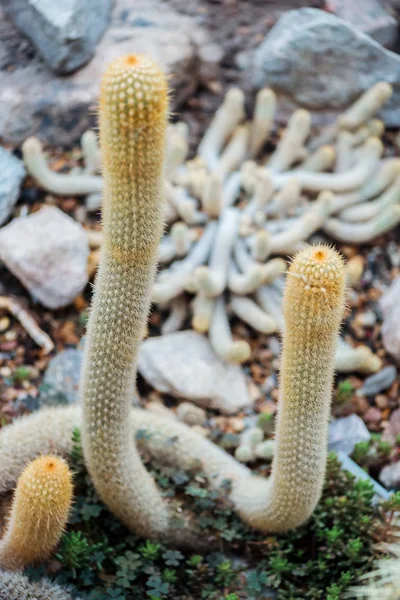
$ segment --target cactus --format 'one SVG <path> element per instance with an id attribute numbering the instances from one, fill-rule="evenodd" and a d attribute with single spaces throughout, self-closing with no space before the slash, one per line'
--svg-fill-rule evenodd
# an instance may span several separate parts
<path id="1" fill-rule="evenodd" d="M 344 308 L 344 290 L 345 272 L 343 260 L 336 251 L 326 246 L 308 247 L 295 257 L 289 270 L 284 299 L 285 330 L 283 341 L 280 393 L 274 458 L 268 493 L 263 497 L 257 493 L 257 483 L 251 488 L 244 485 L 233 486 L 232 498 L 240 515 L 254 527 L 266 532 L 284 531 L 301 525 L 312 513 L 320 497 L 324 479 L 327 447 L 327 435 L 334 367 L 334 360 L 339 328 Z"/>
<path id="2" fill-rule="evenodd" d="M 170 522 L 169 512 L 151 476 L 145 468 L 133 443 L 129 417 L 136 370 L 137 351 L 146 324 L 159 244 L 163 229 L 163 169 L 168 107 L 168 95 L 166 77 L 151 60 L 143 56 L 130 55 L 113 61 L 103 76 L 100 97 L 100 144 L 102 156 L 104 183 L 103 218 L 104 241 L 89 321 L 81 386 L 84 413 L 82 438 L 85 461 L 95 486 L 105 504 L 130 529 L 143 536 L 166 539 L 178 535 L 184 544 L 185 534 L 176 533 Z"/>
<path id="3" fill-rule="evenodd" d="M 63 459 L 55 456 L 48 455 L 39 457 L 27 466 L 19 477 L 12 505 L 11 512 L 5 535 L 0 542 L 0 566 L 9 570 L 20 569 L 33 562 L 43 560 L 48 557 L 60 538 L 67 520 L 72 500 L 72 476 L 67 464 Z"/>
<path id="4" fill-rule="evenodd" d="M 201 460 L 203 468 L 213 486 L 219 486 L 226 477 L 232 480 L 231 500 L 240 516 L 254 528 L 267 532 L 283 531 L 298 526 L 310 516 L 320 496 L 325 470 L 328 425 L 335 352 L 339 327 L 343 311 L 345 269 L 340 255 L 328 246 L 308 247 L 297 255 L 290 268 L 285 294 L 284 309 L 286 322 L 282 363 L 281 390 L 272 475 L 269 480 L 251 475 L 250 471 L 213 444 L 180 423 L 135 409 L 131 409 L 131 421 L 127 409 L 124 415 L 124 430 L 120 422 L 121 408 L 116 404 L 113 409 L 104 406 L 104 411 L 93 420 L 109 387 L 103 382 L 104 390 L 98 389 L 97 406 L 86 406 L 84 429 L 86 437 L 97 423 L 95 441 L 102 442 L 102 449 L 90 441 L 89 465 L 95 484 L 114 512 L 135 530 L 172 541 L 169 517 L 152 480 L 143 467 L 132 441 L 135 430 L 144 429 L 150 434 L 141 443 L 154 459 L 184 468 Z M 79 407 L 70 407 L 45 411 L 20 420 L 0 433 L 0 447 L 8 447 L 8 464 L 0 465 L 0 482 L 3 469 L 9 480 L 16 447 L 21 439 L 28 440 L 24 451 L 31 456 L 40 451 L 41 439 L 52 438 L 52 444 L 58 444 L 53 431 L 59 431 L 62 444 L 67 429 L 80 422 Z M 122 446 L 119 428 L 129 437 Z M 99 359 L 104 356 L 105 348 L 99 348 Z M 104 359 L 105 369 L 109 368 L 110 362 Z M 41 432 L 35 436 L 28 433 L 33 430 Z M 68 447 L 60 445 L 60 451 L 68 451 Z M 176 441 L 173 445 L 165 443 L 172 438 Z M 134 504 L 131 510 L 129 502 L 132 496 Z M 61 427 L 64 418 L 65 428 Z"/>
<path id="5" fill-rule="evenodd" d="M 31 583 L 27 577 L 19 573 L 14 573 L 0 570 L 0 600 L 73 600 L 72 594 L 65 589 L 44 579 L 39 582 Z M 77 597 L 75 600 L 79 600 Z"/>
<path id="6" fill-rule="evenodd" d="M 400 542 L 395 543 L 382 545 L 380 550 L 384 550 L 387 555 L 376 562 L 372 571 L 364 575 L 360 579 L 360 585 L 351 587 L 345 595 L 345 598 L 356 600 L 356 598 L 364 600 L 400 600 Z"/>

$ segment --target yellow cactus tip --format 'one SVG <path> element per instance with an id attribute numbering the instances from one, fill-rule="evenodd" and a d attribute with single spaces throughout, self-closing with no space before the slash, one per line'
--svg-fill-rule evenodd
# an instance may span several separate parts
<path id="1" fill-rule="evenodd" d="M 131 54 L 116 59 L 110 63 L 102 79 L 100 99 L 100 107 L 109 110 L 114 126 L 125 127 L 132 125 L 136 126 L 152 122 L 161 114 L 166 111 L 168 104 L 168 89 L 166 76 L 155 62 L 147 56 L 138 54 Z"/>
<path id="2" fill-rule="evenodd" d="M 27 492 L 31 488 L 30 484 L 33 480 L 39 484 L 43 481 L 47 482 L 47 486 L 53 482 L 55 489 L 62 490 L 68 504 L 72 495 L 72 475 L 65 460 L 60 457 L 53 455 L 43 455 L 31 462 L 26 466 L 19 479 L 17 487 L 21 489 L 27 487 Z"/>
<path id="3" fill-rule="evenodd" d="M 298 253 L 294 258 L 289 270 L 288 274 L 303 282 L 302 291 L 329 297 L 342 297 L 344 288 L 345 273 L 344 264 L 344 260 L 341 254 L 331 247 L 326 245 L 317 245 L 315 246 L 310 246 Z"/>

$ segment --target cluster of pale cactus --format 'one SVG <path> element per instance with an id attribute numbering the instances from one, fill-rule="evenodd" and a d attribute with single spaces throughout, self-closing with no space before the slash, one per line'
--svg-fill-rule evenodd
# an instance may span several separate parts
<path id="1" fill-rule="evenodd" d="M 306 240 L 320 229 L 331 238 L 352 243 L 368 241 L 400 223 L 400 161 L 396 159 L 381 159 L 383 123 L 373 117 L 391 95 L 390 84 L 379 83 L 366 93 L 331 126 L 309 142 L 311 124 L 310 113 L 299 109 L 293 114 L 273 154 L 267 157 L 262 151 L 274 125 L 276 98 L 270 89 L 262 89 L 257 96 L 252 121 L 244 122 L 244 94 L 236 88 L 229 91 L 202 139 L 195 159 L 186 160 L 188 149 L 188 127 L 182 122 L 170 126 L 167 135 L 167 151 L 164 190 L 166 201 L 164 212 L 169 228 L 159 247 L 158 261 L 166 267 L 159 272 L 152 291 L 152 302 L 171 311 L 162 326 L 162 334 L 181 329 L 190 316 L 194 330 L 207 334 L 215 353 L 228 362 L 243 362 L 250 357 L 250 345 L 245 341 L 233 341 L 228 318 L 231 313 L 259 332 L 267 334 L 281 331 L 283 326 L 282 295 L 286 258 L 305 245 Z M 94 174 L 101 161 L 93 133 L 87 131 L 81 141 L 86 166 L 81 173 L 57 174 L 48 168 L 38 140 L 31 138 L 22 146 L 27 170 L 45 187 L 56 194 L 98 194 L 104 185 L 102 179 Z M 355 350 L 343 344 L 338 348 L 336 369 L 340 371 L 353 363 L 360 372 L 375 372 L 381 363 L 366 347 Z M 102 241 L 97 234 L 93 245 L 98 246 Z M 188 293 L 194 296 L 189 302 Z"/>
<path id="2" fill-rule="evenodd" d="M 346 596 L 348 598 L 363 600 L 400 600 L 400 544 L 398 541 L 391 544 L 384 544 L 382 549 L 386 556 L 377 561 L 373 570 L 362 577 L 359 586 L 351 588 Z"/>
<path id="3" fill-rule="evenodd" d="M 178 421 L 131 407 L 136 371 L 137 351 L 146 325 L 165 211 L 163 166 L 167 121 L 168 97 L 165 77 L 153 62 L 142 56 L 127 56 L 112 63 L 103 78 L 100 102 L 100 139 L 104 178 L 103 225 L 104 237 L 89 323 L 81 385 L 81 405 L 45 409 L 19 419 L 0 430 L 0 493 L 14 486 L 26 462 L 45 452 L 69 454 L 72 448 L 72 432 L 75 427 L 81 427 L 85 462 L 97 491 L 107 506 L 130 529 L 140 535 L 163 540 L 182 546 L 197 547 L 209 541 L 200 539 L 192 523 L 179 520 L 163 499 L 152 477 L 142 463 L 135 434 L 139 430 L 148 432 L 139 442 L 154 461 L 186 468 L 200 465 L 215 488 L 228 479 L 232 482 L 229 495 L 235 509 L 242 519 L 257 530 L 267 533 L 279 532 L 300 526 L 311 515 L 319 499 L 324 479 L 332 384 L 338 333 L 344 309 L 345 268 L 342 258 L 333 248 L 323 245 L 304 247 L 294 258 L 288 271 L 283 297 L 284 327 L 280 393 L 272 474 L 269 479 L 253 475 L 250 470 L 211 442 Z M 20 498 L 17 487 L 15 503 L 3 545 L 11 550 L 12 531 L 18 530 L 24 545 L 28 545 L 29 527 L 24 528 L 16 516 L 21 509 L 31 516 L 31 510 Z M 44 536 L 46 550 L 38 558 L 46 555 L 57 541 L 65 521 L 69 493 L 59 498 L 64 512 L 54 513 L 55 519 L 47 521 L 48 536 Z M 32 494 L 32 507 L 38 498 L 36 485 L 30 485 L 25 471 L 20 479 Z M 20 558 L 13 548 L 11 564 L 5 561 L 5 568 L 17 566 L 36 557 Z M 49 467 L 58 459 L 49 457 L 37 459 Z M 68 594 L 56 589 L 53 597 L 68 598 Z M 18 587 L 29 586 L 22 576 L 18 576 Z M 210 229 L 219 230 L 224 218 Z M 5 587 L 13 576 L 6 575 Z"/>

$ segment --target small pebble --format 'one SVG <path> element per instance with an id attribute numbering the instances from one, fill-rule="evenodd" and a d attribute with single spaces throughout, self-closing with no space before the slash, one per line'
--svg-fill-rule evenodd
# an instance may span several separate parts
<path id="1" fill-rule="evenodd" d="M 367 421 L 371 423 L 378 423 L 381 421 L 382 415 L 381 411 L 378 408 L 374 407 L 370 407 L 364 415 L 364 419 Z"/>
<path id="2" fill-rule="evenodd" d="M 253 427 L 244 431 L 241 436 L 241 444 L 248 444 L 254 446 L 259 443 L 263 441 L 264 437 L 264 431 L 259 427 Z"/>
<path id="3" fill-rule="evenodd" d="M 262 394 L 268 394 L 277 386 L 276 377 L 273 375 L 269 375 L 271 376 L 267 377 L 261 387 L 261 390 Z"/>
<path id="4" fill-rule="evenodd" d="M 206 412 L 201 408 L 191 403 L 187 402 L 182 402 L 178 407 L 176 413 L 179 418 L 185 423 L 190 426 L 197 425 L 202 425 L 206 419 Z"/>
<path id="5" fill-rule="evenodd" d="M 239 433 L 243 431 L 244 427 L 244 423 L 242 419 L 237 417 L 233 417 L 229 419 L 229 423 L 234 432 Z"/>
<path id="6" fill-rule="evenodd" d="M 356 320 L 358 324 L 364 327 L 373 327 L 375 324 L 377 319 L 375 313 L 372 311 L 365 311 L 367 312 L 360 313 L 357 315 Z"/>
<path id="7" fill-rule="evenodd" d="M 397 438 L 400 434 L 400 409 L 396 409 L 398 410 L 393 411 L 388 424 L 383 434 L 382 439 L 391 443 L 394 444 Z"/>
<path id="8" fill-rule="evenodd" d="M 12 330 L 8 330 L 4 335 L 5 340 L 11 342 L 11 341 L 15 341 L 17 337 L 17 335 L 16 331 Z"/>
<path id="9" fill-rule="evenodd" d="M 10 319 L 7 317 L 3 317 L 1 318 L 0 319 L 0 333 L 2 333 L 6 331 L 9 328 L 10 324 Z"/>
<path id="10" fill-rule="evenodd" d="M 358 255 L 351 258 L 350 259 L 347 264 L 346 275 L 347 279 L 347 283 L 349 287 L 355 287 L 359 283 L 363 273 L 364 265 L 364 261 L 362 256 Z"/>
<path id="11" fill-rule="evenodd" d="M 246 444 L 241 444 L 243 445 L 238 446 L 235 451 L 235 458 L 239 461 L 243 463 L 251 462 L 255 457 L 254 451 L 252 447 Z"/>
<path id="12" fill-rule="evenodd" d="M 395 463 L 387 465 L 382 470 L 380 474 L 379 478 L 388 490 L 395 489 L 400 489 L 400 462 Z"/>
<path id="13" fill-rule="evenodd" d="M 275 444 L 274 440 L 266 440 L 258 444 L 255 448 L 255 453 L 256 457 L 268 460 L 271 460 L 273 457 L 275 448 Z"/>
<path id="14" fill-rule="evenodd" d="M 192 430 L 196 432 L 202 436 L 203 437 L 209 437 L 210 433 L 208 429 L 199 425 L 194 425 L 192 428 Z"/>
<path id="15" fill-rule="evenodd" d="M 149 401 L 146 406 L 146 410 L 160 415 L 173 420 L 176 420 L 176 417 L 174 413 L 161 403 L 157 401 Z"/>
<path id="16" fill-rule="evenodd" d="M 362 387 L 357 390 L 356 394 L 359 396 L 374 396 L 379 393 L 389 388 L 395 380 L 397 376 L 397 370 L 395 366 L 391 365 L 382 369 L 377 373 L 370 376 L 366 378 Z"/>
<path id="17" fill-rule="evenodd" d="M 386 396 L 382 394 L 378 394 L 375 399 L 375 403 L 378 408 L 383 409 L 387 408 L 388 406 L 388 400 Z"/>
<path id="18" fill-rule="evenodd" d="M 10 377 L 12 372 L 10 368 L 6 366 L 0 369 L 0 375 L 3 377 Z"/>
<path id="19" fill-rule="evenodd" d="M 280 355 L 281 349 L 281 345 L 279 340 L 276 336 L 272 336 L 269 340 L 269 348 L 272 353 L 274 357 L 278 357 Z"/>

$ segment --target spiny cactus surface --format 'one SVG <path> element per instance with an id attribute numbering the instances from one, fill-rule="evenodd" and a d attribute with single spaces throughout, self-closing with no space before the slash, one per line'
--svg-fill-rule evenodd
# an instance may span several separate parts
<path id="1" fill-rule="evenodd" d="M 25 575 L 18 573 L 14 573 L 0 570 L 0 600 L 73 600 L 72 596 L 67 590 L 44 579 L 39 582 L 32 583 Z M 79 598 L 75 598 L 74 600 L 79 600 Z"/>
<path id="2" fill-rule="evenodd" d="M 0 543 L 0 566 L 6 569 L 20 569 L 31 563 L 46 559 L 59 541 L 66 524 L 72 500 L 72 476 L 67 464 L 62 458 L 55 456 L 41 456 L 28 464 L 19 477 L 12 504 L 11 511 L 6 531 Z"/>
<path id="3" fill-rule="evenodd" d="M 84 413 L 82 439 L 86 464 L 98 492 L 113 513 L 139 535 L 168 538 L 171 529 L 168 511 L 152 478 L 145 468 L 133 443 L 129 417 L 136 373 L 137 350 L 143 336 L 150 305 L 151 291 L 157 259 L 157 251 L 163 228 L 163 168 L 168 106 L 168 94 L 166 78 L 155 63 L 143 56 L 131 55 L 116 60 L 110 65 L 102 79 L 100 101 L 100 139 L 104 178 L 103 221 L 104 241 L 89 321 L 81 388 Z"/>

